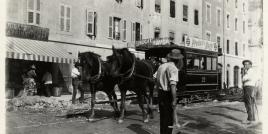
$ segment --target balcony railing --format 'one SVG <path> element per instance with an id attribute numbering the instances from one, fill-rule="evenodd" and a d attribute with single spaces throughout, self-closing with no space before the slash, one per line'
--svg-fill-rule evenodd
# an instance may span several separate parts
<path id="1" fill-rule="evenodd" d="M 7 23 L 6 32 L 6 36 L 16 37 L 37 40 L 47 41 L 49 36 L 49 29 L 47 28 L 43 28 L 38 26 L 22 24 L 18 23 L 9 22 Z"/>

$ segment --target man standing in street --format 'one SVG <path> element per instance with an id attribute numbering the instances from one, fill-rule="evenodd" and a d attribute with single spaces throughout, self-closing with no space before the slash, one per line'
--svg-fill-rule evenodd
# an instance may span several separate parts
<path id="1" fill-rule="evenodd" d="M 82 83 L 80 79 L 81 79 L 80 68 L 79 68 L 80 66 L 78 62 L 76 63 L 75 63 L 72 69 L 71 75 L 72 77 L 73 93 L 72 98 L 72 104 L 75 104 L 75 101 L 78 88 L 79 89 L 81 93 L 80 101 L 83 101 L 84 97 L 84 92 L 82 88 Z"/>
<path id="2" fill-rule="evenodd" d="M 181 66 L 180 64 L 183 57 L 180 50 L 178 49 L 173 49 L 167 56 L 168 63 L 161 64 L 156 73 L 157 82 L 158 94 L 159 103 L 160 117 L 160 134 L 171 134 L 174 127 L 175 128 L 180 128 L 180 124 L 178 122 L 177 116 L 176 112 L 177 98 L 176 92 L 177 90 L 176 86 L 179 79 L 178 76 L 179 69 Z"/>
<path id="3" fill-rule="evenodd" d="M 243 121 L 244 124 L 253 125 L 257 123 L 256 118 L 256 112 L 257 108 L 256 101 L 256 95 L 257 91 L 258 83 L 260 79 L 260 75 L 258 70 L 257 69 L 252 67 L 252 62 L 249 60 L 245 60 L 241 63 L 244 65 L 244 69 L 242 72 L 242 78 L 244 93 L 244 99 L 245 107 L 247 111 L 248 116 L 246 121 Z"/>

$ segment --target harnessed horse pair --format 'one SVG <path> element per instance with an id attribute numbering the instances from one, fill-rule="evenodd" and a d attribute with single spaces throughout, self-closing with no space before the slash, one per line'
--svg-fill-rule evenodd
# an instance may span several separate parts
<path id="1" fill-rule="evenodd" d="M 81 53 L 79 54 L 80 62 L 82 69 L 82 79 L 83 83 L 89 83 L 92 96 L 91 99 L 91 114 L 89 117 L 89 121 L 94 119 L 94 114 L 95 95 L 96 91 L 104 91 L 108 96 L 110 100 L 111 104 L 115 111 L 115 114 L 119 112 L 117 105 L 117 99 L 115 94 L 114 87 L 117 84 L 120 90 L 121 95 L 121 99 L 120 114 L 118 122 L 122 124 L 125 114 L 125 108 L 126 94 L 127 90 L 133 91 L 137 94 L 139 105 L 142 111 L 143 115 L 143 121 L 148 123 L 150 115 L 153 118 L 153 112 L 151 107 L 153 96 L 154 83 L 153 78 L 154 68 L 153 64 L 149 61 L 136 59 L 135 55 L 129 52 L 127 48 L 119 49 L 115 49 L 113 46 L 113 54 L 107 57 L 108 61 L 104 63 L 100 58 L 100 56 L 96 54 L 91 52 Z M 147 105 L 147 109 L 144 108 L 144 99 Z"/>

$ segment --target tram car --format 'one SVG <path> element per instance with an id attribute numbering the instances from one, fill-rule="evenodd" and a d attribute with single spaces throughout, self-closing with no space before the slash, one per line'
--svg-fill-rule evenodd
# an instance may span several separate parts
<path id="1" fill-rule="evenodd" d="M 175 48 L 180 50 L 184 56 L 183 63 L 183 68 L 179 72 L 179 82 L 177 86 L 178 91 L 177 92 L 179 103 L 185 103 L 183 104 L 191 103 L 195 101 L 208 101 L 216 97 L 221 89 L 220 72 L 218 69 L 218 48 L 216 43 L 211 42 L 189 37 L 185 37 L 185 41 L 183 45 L 178 45 L 171 42 L 168 38 L 154 39 L 147 39 L 136 43 L 135 45 L 137 51 L 145 51 L 145 59 L 151 59 L 153 58 L 157 60 L 163 60 L 170 51 Z"/>

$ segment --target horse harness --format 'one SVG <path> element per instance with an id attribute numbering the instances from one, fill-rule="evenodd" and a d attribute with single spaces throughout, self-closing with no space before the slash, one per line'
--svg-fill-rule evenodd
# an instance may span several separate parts
<path id="1" fill-rule="evenodd" d="M 96 83 L 99 79 L 100 81 L 100 79 L 102 75 L 102 66 L 100 58 L 98 56 L 98 62 L 99 66 L 98 73 L 89 79 L 90 83 Z"/>
<path id="2" fill-rule="evenodd" d="M 128 80 L 133 76 L 135 76 L 141 78 L 146 79 L 150 81 L 154 81 L 152 78 L 142 75 L 135 73 L 135 68 L 136 62 L 134 54 L 132 54 L 133 62 L 133 63 L 130 69 L 125 72 L 126 73 L 120 74 L 119 75 L 121 78 L 121 80 L 119 84 L 120 85 L 124 82 Z M 128 75 L 125 77 L 124 77 L 127 73 Z M 148 64 L 144 62 L 144 63 L 148 65 Z"/>

